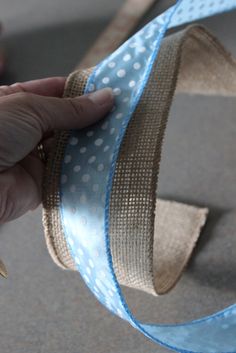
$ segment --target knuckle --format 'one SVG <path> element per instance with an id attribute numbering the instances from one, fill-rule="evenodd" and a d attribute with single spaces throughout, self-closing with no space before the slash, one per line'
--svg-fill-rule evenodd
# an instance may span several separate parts
<path id="1" fill-rule="evenodd" d="M 71 107 L 75 116 L 76 117 L 80 117 L 85 115 L 86 113 L 86 106 L 85 102 L 79 101 L 72 98 L 71 98 L 67 99 L 67 100 Z"/>
<path id="2" fill-rule="evenodd" d="M 0 86 L 0 97 L 2 97 L 10 94 L 10 87 L 8 86 L 2 85 L 4 86 Z"/>
<path id="3" fill-rule="evenodd" d="M 22 84 L 17 82 L 12 85 L 8 86 L 6 85 L 0 86 L 0 97 L 6 96 L 18 93 L 24 92 L 24 88 L 23 88 Z"/>
<path id="4" fill-rule="evenodd" d="M 22 103 L 27 105 L 32 103 L 33 98 L 33 94 L 22 91 L 21 92 L 17 92 L 11 95 L 11 98 L 15 100 L 15 101 L 21 103 L 22 105 Z"/>
<path id="5" fill-rule="evenodd" d="M 24 92 L 24 89 L 21 83 L 19 82 L 17 82 L 15 83 L 9 87 L 12 92 L 13 93 Z"/>

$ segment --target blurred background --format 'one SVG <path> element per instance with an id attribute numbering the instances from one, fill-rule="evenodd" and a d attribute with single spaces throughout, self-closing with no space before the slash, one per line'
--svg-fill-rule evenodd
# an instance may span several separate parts
<path id="1" fill-rule="evenodd" d="M 159 196 L 210 208 L 210 215 L 192 259 L 182 279 L 170 294 L 157 298 L 135 291 L 124 289 L 129 304 L 139 317 L 151 322 L 178 322 L 195 318 L 211 313 L 235 302 L 236 284 L 236 186 L 236 110 L 235 99 L 218 97 L 182 96 L 176 98 L 172 107 L 165 143 L 161 170 Z M 122 353 L 163 353 L 167 351 L 152 343 L 124 322 L 108 313 L 91 295 L 77 273 L 63 271 L 54 264 L 48 254 L 45 243 L 41 221 L 41 210 L 39 209 L 18 220 L 0 227 L 0 256 L 6 264 L 9 272 L 9 279 L 0 281 L 0 353 Z M 7 69 L 4 75 L 0 77 L 0 83 L 5 84 L 56 75 L 68 75 L 73 69 L 122 4 L 122 0 L 2 0 L 0 4 L 0 20 L 4 27 L 4 33 L 0 40 L 0 45 L 7 53 Z M 200 21 L 217 35 L 228 49 L 236 56 L 235 26 L 236 22 L 236 11 Z M 167 7 L 170 1 L 160 0 L 144 20 L 143 24 Z"/>

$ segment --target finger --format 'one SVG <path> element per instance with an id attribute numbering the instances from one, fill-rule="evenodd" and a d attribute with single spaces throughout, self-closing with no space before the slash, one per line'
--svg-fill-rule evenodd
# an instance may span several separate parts
<path id="1" fill-rule="evenodd" d="M 112 90 L 109 87 L 90 94 L 75 98 L 70 98 L 60 99 L 51 97 L 47 98 L 41 97 L 41 106 L 42 108 L 40 114 L 41 118 L 41 122 L 43 125 L 43 133 L 56 129 L 60 130 L 81 129 L 95 123 L 106 115 L 112 108 L 114 104 L 114 98 Z"/>
<path id="2" fill-rule="evenodd" d="M 0 224 L 5 223 L 20 217 L 27 212 L 36 208 L 41 203 L 41 190 L 43 170 L 43 163 L 37 158 L 32 155 L 17 165 L 1 173 L 0 174 L 1 195 L 0 202 Z"/>
<path id="3" fill-rule="evenodd" d="M 48 78 L 42 79 L 29 81 L 21 83 L 15 83 L 9 86 L 0 86 L 0 97 L 6 96 L 11 94 L 23 92 L 37 94 L 37 95 L 57 97 L 62 97 L 66 80 L 66 78 L 62 77 L 50 77 L 52 78 Z M 1 64 L 1 57 L 0 59 L 0 66 Z"/>
<path id="4" fill-rule="evenodd" d="M 0 151 L 2 151 L 0 155 L 0 171 L 7 169 L 19 162 L 35 149 L 35 148 L 45 136 L 50 136 L 49 132 L 56 130 L 61 130 L 80 129 L 96 122 L 107 114 L 112 109 L 114 101 L 113 93 L 111 89 L 107 88 L 96 92 L 76 98 L 65 98 L 45 97 L 37 95 L 24 93 L 6 96 L 1 102 L 0 107 Z"/>

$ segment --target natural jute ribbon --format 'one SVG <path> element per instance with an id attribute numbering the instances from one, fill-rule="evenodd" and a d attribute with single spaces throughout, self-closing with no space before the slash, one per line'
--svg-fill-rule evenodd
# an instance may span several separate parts
<path id="1" fill-rule="evenodd" d="M 174 6 L 151 22 L 116 51 L 94 68 L 76 71 L 68 77 L 64 97 L 72 97 L 98 89 L 109 83 L 118 96 L 114 109 L 104 120 L 83 131 L 62 132 L 57 135 L 55 147 L 48 159 L 44 188 L 44 222 L 47 244 L 52 257 L 61 267 L 78 270 L 89 287 L 102 304 L 154 341 L 182 353 L 204 352 L 209 353 L 234 352 L 236 344 L 235 332 L 236 306 L 230 307 L 221 312 L 194 322 L 177 325 L 162 325 L 141 323 L 131 314 L 118 284 L 122 284 L 154 294 L 164 294 L 177 283 L 192 252 L 206 219 L 208 210 L 157 199 L 157 186 L 163 139 L 169 112 L 174 93 L 182 92 L 190 94 L 220 95 L 235 96 L 236 88 L 236 63 L 215 38 L 202 27 L 195 26 L 168 37 L 162 41 L 166 29 L 193 19 L 236 7 L 236 1 L 232 0 L 216 3 L 207 0 L 204 6 L 195 0 L 178 0 Z"/>
<path id="2" fill-rule="evenodd" d="M 191 27 L 186 30 L 170 36 L 164 40 L 156 63 L 142 98 L 129 126 L 120 151 L 112 192 L 110 212 L 110 241 L 116 275 L 120 283 L 152 293 L 163 294 L 172 288 L 179 278 L 190 256 L 198 238 L 200 230 L 205 222 L 207 210 L 161 200 L 156 201 L 156 188 L 163 136 L 174 92 L 197 93 L 212 95 L 216 94 L 234 96 L 236 92 L 236 65 L 234 59 L 224 49 L 214 37 L 201 27 Z M 65 268 L 75 269 L 74 263 L 67 248 L 60 222 L 60 217 L 58 213 L 59 201 L 58 193 L 60 176 L 60 165 L 68 136 L 66 131 L 58 136 L 56 147 L 48 162 L 44 193 L 44 223 L 46 231 L 46 237 L 50 252 L 56 262 Z M 78 71 L 70 75 L 65 90 L 65 96 L 73 97 L 82 94 L 88 77 L 92 70 Z M 140 170 L 153 171 L 148 175 L 144 174 L 140 176 Z M 131 206 L 129 199 L 134 200 Z"/>

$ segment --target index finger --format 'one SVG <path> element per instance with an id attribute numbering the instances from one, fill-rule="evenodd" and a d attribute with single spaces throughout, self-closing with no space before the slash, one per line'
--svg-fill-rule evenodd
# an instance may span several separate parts
<path id="1" fill-rule="evenodd" d="M 66 80 L 66 78 L 64 77 L 49 77 L 51 78 L 47 78 L 35 80 L 24 82 L 15 83 L 9 86 L 0 86 L 0 97 L 16 93 L 22 92 L 26 92 L 44 96 L 61 97 L 62 97 Z"/>

